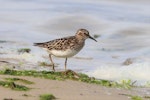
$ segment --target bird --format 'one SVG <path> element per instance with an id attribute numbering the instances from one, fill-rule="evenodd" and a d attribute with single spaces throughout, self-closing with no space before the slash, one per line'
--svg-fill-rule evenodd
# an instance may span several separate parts
<path id="1" fill-rule="evenodd" d="M 73 56 L 77 54 L 84 46 L 85 44 L 85 40 L 89 38 L 97 42 L 98 41 L 91 36 L 90 35 L 88 30 L 86 29 L 81 28 L 83 29 L 78 29 L 75 35 L 74 36 L 70 36 L 62 38 L 56 39 L 46 42 L 38 43 L 34 43 L 34 46 L 36 46 L 40 47 L 44 49 L 49 53 L 49 57 L 51 62 L 53 71 L 55 71 L 54 63 L 52 59 L 52 55 L 56 57 L 63 58 L 65 58 L 65 63 L 64 65 L 65 69 L 66 72 L 67 68 L 67 60 L 68 58 Z"/>

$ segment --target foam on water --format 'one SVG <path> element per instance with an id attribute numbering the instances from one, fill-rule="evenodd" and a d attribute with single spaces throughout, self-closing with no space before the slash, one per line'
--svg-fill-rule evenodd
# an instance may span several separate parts
<path id="1" fill-rule="evenodd" d="M 99 66 L 94 70 L 90 72 L 87 73 L 88 75 L 93 76 L 99 79 L 103 79 L 116 81 L 125 80 L 131 80 L 132 82 L 136 81 L 136 85 L 141 85 L 139 86 L 148 85 L 147 83 L 150 82 L 150 76 L 149 78 L 150 72 L 149 74 L 150 67 L 150 63 L 148 62 L 142 62 L 140 63 L 136 63 L 126 66 L 111 65 L 103 65 Z"/>

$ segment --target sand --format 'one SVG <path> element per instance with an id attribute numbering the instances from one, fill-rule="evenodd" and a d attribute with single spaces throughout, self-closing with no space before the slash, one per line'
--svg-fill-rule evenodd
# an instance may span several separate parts
<path id="1" fill-rule="evenodd" d="M 45 79 L 41 78 L 28 77 L 24 76 L 14 76 L 4 75 L 0 75 L 0 79 L 11 77 L 17 77 L 28 80 L 34 82 L 34 84 L 28 85 L 27 86 L 33 89 L 29 90 L 30 91 L 18 91 L 12 90 L 8 88 L 3 88 L 5 87 L 0 86 L 0 100 L 2 100 L 5 98 L 11 98 L 15 100 L 39 100 L 39 95 L 44 94 L 53 94 L 59 100 L 130 100 L 129 96 L 121 95 L 119 94 L 131 94 L 129 93 L 135 94 L 134 91 L 130 90 L 120 89 L 116 88 L 112 88 L 104 87 L 99 85 L 80 82 L 69 80 L 62 81 Z M 22 95 L 26 94 L 30 96 L 27 97 Z"/>

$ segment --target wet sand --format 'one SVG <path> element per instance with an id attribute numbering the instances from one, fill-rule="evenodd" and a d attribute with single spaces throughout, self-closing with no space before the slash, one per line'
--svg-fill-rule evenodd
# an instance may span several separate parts
<path id="1" fill-rule="evenodd" d="M 29 80 L 35 83 L 31 85 L 26 85 L 31 88 L 32 88 L 31 90 L 24 92 L 20 91 L 16 91 L 6 88 L 0 86 L 0 99 L 2 100 L 5 98 L 11 98 L 14 100 L 39 100 L 39 95 L 44 94 L 52 94 L 57 98 L 60 100 L 97 100 L 130 100 L 128 96 L 120 95 L 121 94 L 126 94 L 130 93 L 130 90 L 119 89 L 115 88 L 109 88 L 98 85 L 92 84 L 88 84 L 86 83 L 69 80 L 63 81 L 51 80 L 39 78 L 30 77 L 22 76 L 18 78 Z M 17 76 L 12 76 L 4 75 L 0 75 L 0 79 L 8 77 L 19 77 Z M 26 94 L 30 96 L 27 97 L 22 95 Z"/>
<path id="2" fill-rule="evenodd" d="M 60 100 L 85 100 L 83 99 L 90 100 L 131 100 L 131 97 L 130 97 L 126 95 L 137 96 L 148 96 L 150 91 L 149 88 L 143 89 L 145 88 L 133 88 L 129 90 L 130 89 L 117 88 L 113 88 L 105 87 L 100 85 L 92 84 L 85 83 L 71 80 L 60 81 L 56 80 L 51 80 L 42 78 L 38 78 L 26 76 L 16 76 L 4 75 L 0 75 L 0 80 L 2 80 L 5 78 L 10 78 L 10 77 L 14 78 L 18 78 L 25 79 L 29 81 L 34 82 L 34 84 L 29 84 L 31 85 L 22 84 L 32 89 L 28 91 L 18 91 L 12 90 L 8 88 L 3 88 L 5 87 L 0 86 L 0 100 L 8 99 L 12 98 L 14 100 L 39 100 L 39 96 L 42 94 L 52 94 L 57 98 Z M 14 63 L 12 63 L 12 61 L 15 62 L 19 60 L 15 59 L 1 58 L 0 61 L 0 69 L 2 70 L 6 69 L 6 67 L 7 65 L 7 68 L 14 69 L 13 67 L 15 66 L 19 66 Z M 29 96 L 24 96 L 24 95 L 28 95 Z M 26 64 L 28 64 L 27 62 Z M 31 64 L 30 66 L 32 66 Z"/>

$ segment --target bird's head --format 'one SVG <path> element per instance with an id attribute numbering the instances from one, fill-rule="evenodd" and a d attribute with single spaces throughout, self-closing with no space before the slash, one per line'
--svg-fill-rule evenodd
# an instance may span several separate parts
<path id="1" fill-rule="evenodd" d="M 90 35 L 88 30 L 84 29 L 79 29 L 76 34 L 76 37 L 80 39 L 85 40 L 89 38 L 97 42 L 98 41 L 91 36 Z"/>

